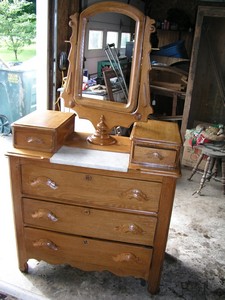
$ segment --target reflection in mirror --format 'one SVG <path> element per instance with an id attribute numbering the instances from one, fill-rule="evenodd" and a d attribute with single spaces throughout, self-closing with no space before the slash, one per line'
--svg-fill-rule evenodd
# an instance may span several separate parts
<path id="1" fill-rule="evenodd" d="M 82 97 L 93 99 L 123 103 L 127 104 L 128 100 L 130 77 L 132 59 L 133 39 L 135 31 L 135 21 L 131 18 L 122 14 L 108 12 L 110 13 L 100 13 L 89 18 L 87 24 L 85 33 L 84 50 L 83 75 L 82 90 Z"/>

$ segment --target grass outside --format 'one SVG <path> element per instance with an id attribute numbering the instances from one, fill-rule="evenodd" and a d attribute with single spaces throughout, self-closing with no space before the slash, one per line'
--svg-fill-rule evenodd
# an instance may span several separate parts
<path id="1" fill-rule="evenodd" d="M 37 45 L 34 44 L 24 47 L 22 51 L 18 53 L 18 60 L 19 62 L 23 62 L 35 56 L 36 54 L 36 46 Z M 10 62 L 16 62 L 15 56 L 13 51 L 10 51 L 6 49 L 8 48 L 0 47 L 0 59 L 7 63 Z"/>

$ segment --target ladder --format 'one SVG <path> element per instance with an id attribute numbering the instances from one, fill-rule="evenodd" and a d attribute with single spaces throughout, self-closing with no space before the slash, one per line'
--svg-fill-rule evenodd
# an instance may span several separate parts
<path id="1" fill-rule="evenodd" d="M 123 93 L 126 100 L 128 99 L 128 90 L 127 85 L 125 80 L 123 71 L 121 67 L 120 61 L 115 48 L 115 44 L 113 43 L 111 44 L 107 44 L 107 46 L 105 48 L 105 52 L 110 63 L 111 67 L 115 74 L 115 77 L 117 77 L 118 83 Z"/>

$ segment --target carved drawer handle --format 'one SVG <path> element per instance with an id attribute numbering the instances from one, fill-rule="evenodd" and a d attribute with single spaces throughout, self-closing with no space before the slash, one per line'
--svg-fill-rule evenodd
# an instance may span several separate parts
<path id="1" fill-rule="evenodd" d="M 33 213 L 32 214 L 32 218 L 36 219 L 43 218 L 47 218 L 51 221 L 53 222 L 57 222 L 58 220 L 58 218 L 50 211 L 46 209 L 39 209 Z"/>
<path id="2" fill-rule="evenodd" d="M 31 185 L 34 186 L 42 185 L 46 185 L 52 189 L 54 190 L 58 188 L 57 184 L 55 182 L 48 178 L 44 176 L 40 176 L 36 178 L 35 178 L 31 181 Z"/>
<path id="3" fill-rule="evenodd" d="M 147 201 L 149 200 L 146 194 L 141 191 L 142 190 L 136 189 L 130 189 L 122 193 L 122 196 L 125 197 L 130 200 L 134 199 L 139 201 L 142 202 Z"/>
<path id="4" fill-rule="evenodd" d="M 115 230 L 123 233 L 129 233 L 137 235 L 138 234 L 142 234 L 142 236 L 145 232 L 141 227 L 135 224 L 122 224 L 124 225 L 117 226 L 116 225 Z"/>
<path id="5" fill-rule="evenodd" d="M 113 258 L 114 261 L 117 262 L 121 263 L 122 262 L 134 262 L 140 264 L 142 264 L 143 263 L 140 258 L 135 255 L 132 253 L 126 252 L 128 253 L 122 253 L 115 256 Z"/>
<path id="6" fill-rule="evenodd" d="M 90 215 L 91 212 L 90 209 L 85 208 L 85 209 L 82 210 L 82 213 L 85 215 Z"/>
<path id="7" fill-rule="evenodd" d="M 43 140 L 40 139 L 40 138 L 29 136 L 31 137 L 27 137 L 26 141 L 28 142 L 26 143 L 42 144 L 44 143 Z"/>
<path id="8" fill-rule="evenodd" d="M 47 239 L 40 239 L 38 240 L 33 242 L 33 246 L 36 247 L 46 247 L 52 250 L 57 251 L 58 249 L 57 245 L 55 244 L 51 241 Z"/>
<path id="9" fill-rule="evenodd" d="M 154 156 L 153 157 L 160 160 L 163 160 L 164 157 L 159 153 L 158 152 L 154 152 L 148 155 L 148 157 Z"/>
<path id="10" fill-rule="evenodd" d="M 90 181 L 92 181 L 92 176 L 90 175 L 85 175 L 85 180 Z"/>

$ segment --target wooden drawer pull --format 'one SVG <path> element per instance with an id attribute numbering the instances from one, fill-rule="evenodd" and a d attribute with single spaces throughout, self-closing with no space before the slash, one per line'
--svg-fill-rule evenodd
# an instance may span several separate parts
<path id="1" fill-rule="evenodd" d="M 34 241 L 33 244 L 34 247 L 46 247 L 52 250 L 57 251 L 58 249 L 57 245 L 52 242 L 52 241 L 45 239 L 39 239 L 38 241 Z"/>
<path id="2" fill-rule="evenodd" d="M 147 156 L 151 158 L 152 156 L 157 159 L 162 160 L 163 160 L 164 157 L 159 153 L 158 152 L 154 152 L 148 155 Z"/>
<path id="3" fill-rule="evenodd" d="M 122 196 L 125 197 L 130 200 L 134 199 L 139 201 L 142 202 L 147 201 L 149 200 L 146 194 L 144 194 L 141 190 L 137 189 L 130 189 L 122 193 Z"/>
<path id="4" fill-rule="evenodd" d="M 82 213 L 85 215 L 90 215 L 91 212 L 90 209 L 85 208 L 85 209 L 82 210 Z"/>
<path id="5" fill-rule="evenodd" d="M 92 181 L 92 176 L 90 175 L 86 175 L 85 178 L 85 180 L 90 181 Z"/>
<path id="6" fill-rule="evenodd" d="M 45 185 L 46 185 L 52 189 L 54 190 L 58 188 L 57 184 L 53 181 L 50 179 L 44 176 L 39 176 L 41 177 L 38 177 L 32 180 L 31 183 L 32 186 Z"/>
<path id="7" fill-rule="evenodd" d="M 151 157 L 158 159 L 158 160 L 162 160 L 164 157 L 158 152 L 152 152 L 148 154 L 147 155 L 148 158 L 153 158 Z"/>
<path id="8" fill-rule="evenodd" d="M 137 256 L 132 253 L 126 252 L 128 253 L 124 253 L 118 254 L 119 255 L 113 257 L 113 260 L 116 262 L 120 262 L 118 263 L 125 262 L 134 262 L 139 264 L 143 264 L 142 263 L 141 259 L 137 257 Z"/>
<path id="9" fill-rule="evenodd" d="M 46 218 L 53 222 L 57 222 L 58 220 L 58 218 L 50 211 L 46 209 L 39 209 L 33 213 L 32 214 L 32 218 L 37 219 L 42 218 Z"/>
<path id="10" fill-rule="evenodd" d="M 135 224 L 122 224 L 124 225 L 117 226 L 116 225 L 115 230 L 120 232 L 123 233 L 129 233 L 138 235 L 136 234 L 142 234 L 142 236 L 145 232 L 142 228 Z"/>
<path id="11" fill-rule="evenodd" d="M 32 144 L 30 143 L 37 144 L 44 144 L 43 140 L 42 140 L 39 138 L 30 136 L 29 138 L 28 136 L 26 140 L 28 144 L 29 143 Z"/>

